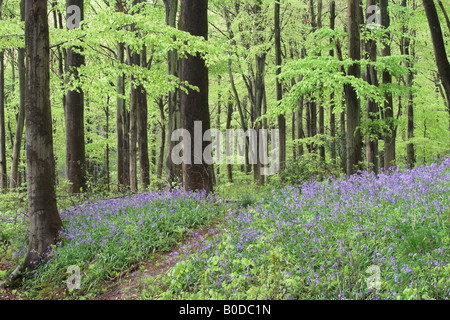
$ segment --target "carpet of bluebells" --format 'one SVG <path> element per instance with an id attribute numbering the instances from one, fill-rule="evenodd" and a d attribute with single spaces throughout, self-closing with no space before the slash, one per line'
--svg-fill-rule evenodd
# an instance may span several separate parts
<path id="1" fill-rule="evenodd" d="M 140 294 L 140 299 L 450 299 L 450 159 L 444 159 L 434 164 L 410 169 L 394 168 L 377 176 L 364 172 L 347 178 L 313 181 L 296 186 L 274 189 L 266 193 L 250 206 L 230 206 L 216 196 L 178 191 L 142 194 L 81 204 L 60 213 L 64 226 L 60 242 L 53 247 L 46 262 L 40 264 L 24 282 L 24 287 L 41 297 L 45 291 L 66 290 L 67 268 L 76 264 L 82 271 L 81 292 L 85 294 L 96 290 L 103 281 L 116 276 L 135 263 L 149 258 L 154 251 L 164 252 L 185 241 L 178 251 L 172 251 L 168 258 L 172 267 L 167 273 L 156 276 L 144 275 L 144 289 Z M 19 260 L 26 250 L 26 229 L 13 244 Z M 203 236 L 196 232 L 199 228 L 211 225 L 219 220 L 221 224 Z"/>
<path id="2" fill-rule="evenodd" d="M 70 275 L 67 271 L 69 266 L 78 266 L 81 270 L 81 287 L 83 292 L 92 289 L 102 281 L 117 276 L 121 271 L 146 258 L 156 251 L 161 252 L 168 251 L 189 233 L 193 230 L 209 225 L 218 219 L 223 218 L 223 214 L 217 200 L 212 196 L 201 193 L 185 193 L 180 190 L 171 192 L 159 193 L 155 192 L 123 197 L 117 199 L 99 200 L 95 203 L 87 203 L 76 206 L 60 213 L 65 230 L 61 233 L 61 240 L 49 253 L 45 260 L 23 284 L 27 287 L 41 290 L 54 291 L 66 288 L 67 279 Z M 23 257 L 26 251 L 26 243 L 20 239 L 16 242 L 21 244 L 21 249 L 16 251 L 16 256 Z"/>
<path id="3" fill-rule="evenodd" d="M 140 298 L 147 299 L 382 299 L 450 299 L 450 158 L 438 163 L 409 170 L 396 168 L 378 175 L 363 173 L 344 179 L 333 179 L 323 182 L 310 182 L 297 186 L 273 191 L 271 195 L 250 209 L 241 209 L 227 214 L 226 223 L 208 238 L 199 236 L 186 245 L 184 252 L 176 253 L 173 257 L 174 267 L 167 275 L 147 278 L 147 288 Z"/>

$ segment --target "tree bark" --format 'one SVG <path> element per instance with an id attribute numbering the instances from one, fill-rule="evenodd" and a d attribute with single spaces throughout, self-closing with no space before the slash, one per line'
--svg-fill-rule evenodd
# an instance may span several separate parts
<path id="1" fill-rule="evenodd" d="M 367 171 L 378 173 L 379 169 L 378 154 L 378 133 L 374 127 L 374 122 L 377 120 L 378 106 L 375 101 L 367 98 L 366 113 L 366 119 L 369 123 L 366 138 L 366 151 Z M 377 45 L 376 40 L 370 39 L 365 42 L 366 59 L 376 63 L 377 57 Z M 365 72 L 366 81 L 371 85 L 378 86 L 378 78 L 376 68 L 372 65 L 367 65 Z M 377 4 L 377 0 L 367 0 L 367 9 Z M 366 20 L 367 22 L 373 13 L 366 9 Z"/>
<path id="2" fill-rule="evenodd" d="M 336 162 L 336 122 L 334 110 L 335 106 L 335 92 L 333 91 L 330 95 L 330 103 L 331 101 L 330 110 L 330 128 L 331 144 L 330 148 L 331 158 L 334 165 Z M 333 0 L 330 4 L 330 29 L 335 31 L 336 9 L 336 2 Z M 335 54 L 333 48 L 330 51 L 330 57 L 334 57 Z M 333 43 L 333 39 L 331 39 L 330 42 Z"/>
<path id="3" fill-rule="evenodd" d="M 230 100 L 228 103 L 227 113 L 226 128 L 227 130 L 231 129 L 231 125 L 233 109 L 233 105 L 231 101 L 231 97 L 230 96 Z M 228 180 L 231 184 L 233 181 L 233 175 L 232 168 L 232 164 L 227 164 L 227 174 Z"/>
<path id="4" fill-rule="evenodd" d="M 148 113 L 147 92 L 142 84 L 137 87 L 138 101 L 137 123 L 138 137 L 139 154 L 140 174 L 141 184 L 143 190 L 147 190 L 150 184 L 150 165 L 149 161 L 148 140 Z M 146 47 L 144 46 L 142 51 L 140 64 L 142 67 L 146 67 L 147 60 Z"/>
<path id="5" fill-rule="evenodd" d="M 357 96 L 356 91 L 350 84 L 345 84 L 345 90 L 347 117 L 347 175 L 351 175 L 357 172 L 358 169 L 361 169 L 360 164 L 362 160 L 362 139 L 361 132 L 358 128 L 360 125 L 360 102 Z M 349 58 L 358 61 L 361 59 L 360 36 L 361 15 L 360 4 L 360 0 L 348 0 L 348 15 L 349 51 Z M 359 63 L 357 62 L 348 67 L 347 75 L 360 78 L 361 72 Z"/>
<path id="6" fill-rule="evenodd" d="M 50 249 L 50 245 L 54 244 L 62 227 L 62 223 L 57 208 L 55 189 L 55 162 L 53 152 L 52 121 L 49 95 L 50 91 L 49 83 L 50 78 L 49 67 L 49 37 L 47 7 L 47 1 L 41 0 L 26 0 L 25 12 L 26 16 L 25 31 L 27 66 L 26 117 L 27 172 L 28 192 L 28 210 L 30 219 L 29 236 L 29 244 L 23 267 L 33 268 L 32 262 L 40 262 L 40 258 L 45 260 L 44 254 Z"/>
<path id="7" fill-rule="evenodd" d="M 18 48 L 18 63 L 19 85 L 19 111 L 17 119 L 16 131 L 15 133 L 12 154 L 11 166 L 10 175 L 10 189 L 15 189 L 20 186 L 19 175 L 20 153 L 22 144 L 24 127 L 25 115 L 25 92 L 26 88 L 25 75 L 26 71 L 25 66 L 25 48 Z M 25 5 L 24 0 L 21 0 L 20 6 L 21 16 L 21 21 L 25 21 Z"/>
<path id="8" fill-rule="evenodd" d="M 198 52 L 195 56 L 189 55 L 181 60 L 181 81 L 186 81 L 190 84 L 199 88 L 199 92 L 188 89 L 188 94 L 181 90 L 180 97 L 181 127 L 189 132 L 192 141 L 191 146 L 191 159 L 190 163 L 182 162 L 183 174 L 183 186 L 184 190 L 204 190 L 209 193 L 213 191 L 212 181 L 212 177 L 210 173 L 210 165 L 207 164 L 203 156 L 203 152 L 208 143 L 202 141 L 203 134 L 210 129 L 210 117 L 208 101 L 208 69 L 203 58 Z M 208 41 L 208 0 L 181 0 L 180 29 L 193 35 L 202 37 Z M 202 137 L 195 136 L 194 129 L 196 120 L 201 123 L 201 132 Z M 200 149 L 201 155 L 196 150 Z M 196 144 L 201 144 L 201 148 Z"/>
<path id="9" fill-rule="evenodd" d="M 384 167 L 386 170 L 395 165 L 396 155 L 395 151 L 396 145 L 396 141 L 394 119 L 394 106 L 392 93 L 387 92 L 385 96 L 386 100 L 384 104 L 384 119 L 388 126 L 389 130 L 384 135 Z M 390 18 L 388 8 L 388 0 L 380 0 L 381 22 L 382 27 L 386 29 L 390 27 Z M 381 54 L 383 57 L 387 57 L 391 55 L 390 37 L 390 33 L 388 32 L 383 40 L 384 42 L 384 46 L 381 50 Z M 392 84 L 392 76 L 387 69 L 382 71 L 382 81 L 384 85 L 388 85 Z"/>
<path id="10" fill-rule="evenodd" d="M 265 92 L 265 87 L 264 83 L 265 71 L 266 54 L 261 54 L 256 56 L 256 62 L 255 85 L 255 93 L 254 116 L 254 120 L 258 119 L 262 114 L 262 107 L 263 99 Z M 255 153 L 256 164 L 253 165 L 253 172 L 254 182 L 260 185 L 264 185 L 264 177 L 261 173 L 261 162 L 259 158 L 261 144 L 260 141 L 260 137 L 259 133 L 261 126 L 259 122 L 254 121 L 253 129 L 255 130 L 256 134 L 256 150 L 250 150 Z"/>
<path id="11" fill-rule="evenodd" d="M 130 111 L 129 134 L 129 165 L 130 187 L 131 192 L 135 193 L 138 191 L 137 168 L 137 127 L 139 102 L 139 90 L 136 83 L 135 84 L 136 78 L 134 75 L 131 75 L 130 83 L 131 87 L 130 92 Z M 132 52 L 129 48 L 130 65 L 140 65 L 140 57 L 138 53 Z"/>
<path id="12" fill-rule="evenodd" d="M 106 146 L 105 154 L 106 170 L 106 178 L 107 190 L 109 193 L 110 189 L 110 150 L 109 143 L 107 143 Z M 109 138 L 109 126 L 110 113 L 109 106 L 110 98 L 108 94 L 106 105 L 104 110 L 105 112 L 106 120 L 106 124 L 105 135 L 107 142 Z"/>
<path id="13" fill-rule="evenodd" d="M 4 54 L 3 50 L 0 50 L 0 190 L 5 193 L 7 189 L 7 180 L 6 145 L 5 114 L 5 86 L 4 88 L 5 75 Z M 0 0 L 0 8 L 3 4 L 3 0 Z M 2 19 L 2 13 L 0 9 L 0 21 Z"/>
<path id="14" fill-rule="evenodd" d="M 447 103 L 450 107 L 450 66 L 447 54 L 444 40 L 442 30 L 440 24 L 439 17 L 433 0 L 422 0 L 427 18 L 429 26 L 431 33 L 435 56 L 436 64 L 447 99 Z"/>
<path id="15" fill-rule="evenodd" d="M 274 7 L 274 17 L 275 51 L 276 79 L 276 99 L 278 103 L 282 100 L 282 85 L 280 79 L 277 77 L 280 75 L 281 71 L 282 58 L 281 53 L 281 38 L 280 15 L 280 2 L 276 1 Z M 279 139 L 280 137 L 279 146 L 279 156 L 280 172 L 285 169 L 286 157 L 286 120 L 284 114 L 278 115 Z"/>
<path id="16" fill-rule="evenodd" d="M 117 158 L 118 190 L 122 192 L 127 185 L 126 179 L 128 167 L 127 168 L 125 159 L 127 155 L 125 151 L 125 142 L 127 138 L 125 134 L 126 111 L 124 95 L 125 95 L 125 78 L 120 65 L 119 67 L 119 73 L 117 79 L 116 90 L 117 94 L 116 107 L 116 123 L 117 145 Z M 119 63 L 122 64 L 124 63 L 124 49 L 123 44 L 119 43 L 117 45 L 117 58 Z"/>
<path id="17" fill-rule="evenodd" d="M 446 10 L 441 0 L 438 0 L 438 3 L 444 15 L 445 20 L 448 28 L 450 32 L 450 19 Z"/>
<path id="18" fill-rule="evenodd" d="M 157 175 L 158 185 L 162 178 L 163 165 L 164 157 L 164 153 L 166 137 L 166 131 L 165 122 L 166 124 L 164 109 L 164 104 L 162 98 L 158 99 L 158 104 L 160 112 L 161 121 L 160 125 L 161 129 L 160 147 L 159 154 L 157 169 Z M 161 184 L 160 187 L 161 188 L 162 188 Z"/>
<path id="19" fill-rule="evenodd" d="M 5 70 L 4 61 L 4 52 L 0 50 L 0 190 L 5 193 L 7 189 L 7 174 L 6 144 L 5 115 L 4 102 L 5 102 L 4 79 Z"/>
<path id="20" fill-rule="evenodd" d="M 65 103 L 66 153 L 66 175 L 69 182 L 67 192 L 70 194 L 79 193 L 86 190 L 86 162 L 85 147 L 84 124 L 84 93 L 81 87 L 74 89 L 67 92 Z M 75 51 L 82 49 L 71 47 L 67 51 L 67 68 L 68 76 L 66 81 L 68 82 L 70 78 L 78 79 L 78 69 L 85 64 L 85 56 Z M 80 23 L 84 18 L 84 0 L 66 0 L 66 8 L 73 6 L 77 6 L 80 10 Z"/>
<path id="21" fill-rule="evenodd" d="M 181 127 L 180 109 L 180 90 L 177 88 L 168 93 L 168 117 L 167 140 L 167 154 L 166 161 L 167 179 L 168 187 L 172 188 L 174 184 L 181 184 L 182 180 L 182 166 L 174 163 L 171 158 L 172 149 L 177 143 L 171 140 L 172 132 L 173 132 Z M 165 4 L 166 20 L 166 24 L 176 29 L 176 24 L 178 8 L 178 0 L 164 0 Z M 179 62 L 177 50 L 172 50 L 168 52 L 168 73 L 170 76 L 179 77 Z"/>
<path id="22" fill-rule="evenodd" d="M 411 169 L 414 167 L 416 160 L 414 143 L 408 141 L 414 138 L 414 97 L 412 92 L 408 90 L 406 95 L 407 105 L 407 136 L 408 142 L 406 147 L 407 157 L 407 162 Z M 407 87 L 411 89 L 413 85 L 414 75 L 414 71 L 411 70 L 414 64 L 414 54 L 412 54 L 410 49 L 411 45 L 411 41 L 409 37 L 405 36 L 406 37 L 402 37 L 401 46 L 401 54 L 409 56 L 409 59 L 406 60 L 405 66 L 410 70 L 406 76 L 405 82 Z M 407 9 L 407 0 L 402 0 L 401 6 Z M 403 34 L 407 34 L 409 32 L 406 27 L 403 27 Z"/>

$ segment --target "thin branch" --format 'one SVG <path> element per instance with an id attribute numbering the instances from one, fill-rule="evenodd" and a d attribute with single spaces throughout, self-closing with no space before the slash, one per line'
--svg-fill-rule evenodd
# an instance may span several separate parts
<path id="1" fill-rule="evenodd" d="M 66 43 L 70 41 L 73 41 L 71 40 L 68 40 L 61 42 L 57 44 L 50 46 L 49 49 L 51 49 L 55 47 L 57 47 Z M 87 34 L 86 34 L 84 35 L 83 35 L 72 40 L 78 40 L 87 36 Z"/>
<path id="2" fill-rule="evenodd" d="M 14 35 L 6 35 L 0 36 L 0 38 L 15 37 L 19 37 L 23 38 L 26 36 L 24 35 L 12 34 Z"/>

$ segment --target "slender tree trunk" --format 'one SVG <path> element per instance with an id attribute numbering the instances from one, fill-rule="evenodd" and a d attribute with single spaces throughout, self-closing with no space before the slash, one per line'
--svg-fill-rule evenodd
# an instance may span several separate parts
<path id="1" fill-rule="evenodd" d="M 125 149 L 125 141 L 127 138 L 124 131 L 126 119 L 126 113 L 125 100 L 123 97 L 125 94 L 125 79 L 124 75 L 121 70 L 122 66 L 119 66 L 119 73 L 117 79 L 116 91 L 118 96 L 116 102 L 116 123 L 117 145 L 117 172 L 118 178 L 117 182 L 119 191 L 123 192 L 126 185 L 127 185 L 125 176 L 127 175 L 126 172 L 127 169 L 125 161 L 126 156 Z M 117 58 L 119 63 L 122 64 L 124 63 L 124 48 L 123 44 L 119 43 L 117 45 Z"/>
<path id="2" fill-rule="evenodd" d="M 334 165 L 336 162 L 336 122 L 334 110 L 335 108 L 335 92 L 333 91 L 330 95 L 330 100 L 331 104 L 330 107 L 330 129 L 331 143 L 330 150 L 331 154 L 331 158 Z M 332 0 L 330 4 L 330 29 L 335 31 L 336 9 L 336 4 L 335 0 Z M 330 56 L 333 58 L 335 54 L 333 48 L 330 51 Z M 330 42 L 333 43 L 333 39 L 330 39 Z"/>
<path id="3" fill-rule="evenodd" d="M 130 187 L 131 192 L 135 193 L 138 191 L 137 168 L 137 127 L 139 102 L 139 90 L 135 81 L 138 81 L 134 75 L 131 75 L 130 83 L 131 87 L 130 92 L 130 102 L 129 143 L 129 165 Z M 140 58 L 139 53 L 133 52 L 129 49 L 130 64 L 135 66 L 140 65 Z"/>
<path id="4" fill-rule="evenodd" d="M 394 106 L 392 93 L 387 92 L 385 96 L 386 100 L 384 106 L 383 115 L 384 113 L 384 119 L 388 126 L 389 130 L 384 135 L 384 165 L 386 170 L 395 164 L 396 156 L 395 151 L 396 145 L 396 141 L 394 119 Z M 381 21 L 381 25 L 386 29 L 390 27 L 390 17 L 388 9 L 388 0 L 380 0 Z M 383 40 L 383 47 L 381 50 L 381 56 L 386 57 L 391 56 L 390 35 L 389 31 Z M 388 85 L 392 84 L 392 76 L 387 69 L 382 71 L 382 81 L 384 85 Z"/>
<path id="5" fill-rule="evenodd" d="M 248 128 L 244 113 L 245 106 L 242 105 L 236 87 L 234 80 L 234 78 L 232 68 L 232 61 L 230 58 L 228 61 L 228 66 L 230 81 L 231 86 L 234 97 L 235 98 L 238 110 L 241 123 L 241 126 L 244 132 L 247 132 Z M 250 173 L 249 166 L 249 145 L 247 137 L 245 140 L 245 159 L 246 173 Z"/>
<path id="6" fill-rule="evenodd" d="M 407 162 L 411 168 L 414 167 L 416 160 L 414 143 L 408 141 L 414 138 L 414 97 L 412 92 L 409 89 L 406 94 L 407 106 L 407 138 L 408 142 L 406 147 L 407 155 Z M 406 76 L 406 86 L 411 89 L 413 85 L 414 75 L 414 71 L 411 70 L 414 64 L 414 54 L 411 54 L 411 39 L 407 36 L 403 36 L 401 42 L 401 46 L 400 48 L 401 54 L 409 56 L 405 63 L 405 65 L 409 70 Z M 407 8 L 408 0 L 402 0 L 401 7 Z M 403 27 L 403 34 L 409 33 L 408 27 Z"/>
<path id="7" fill-rule="evenodd" d="M 5 115 L 4 104 L 5 100 L 4 81 L 5 68 L 4 63 L 4 52 L 0 50 L 0 190 L 5 193 L 7 189 L 7 165 L 6 153 L 5 120 Z"/>
<path id="8" fill-rule="evenodd" d="M 299 109 L 297 113 L 297 139 L 303 139 L 305 138 L 303 122 L 304 101 L 304 96 L 302 95 L 299 100 L 298 103 L 298 107 Z M 298 152 L 300 158 L 304 155 L 304 147 L 303 143 L 299 143 L 298 148 Z M 306 54 L 304 48 L 301 49 L 300 58 L 304 59 Z M 298 81 L 302 81 L 301 77 Z"/>
<path id="9" fill-rule="evenodd" d="M 226 126 L 226 130 L 230 130 L 231 129 L 231 125 L 233 109 L 233 105 L 231 101 L 231 97 L 230 96 L 230 101 L 228 102 L 227 115 Z M 232 168 L 232 164 L 227 164 L 227 172 L 228 180 L 231 184 L 233 181 L 233 175 Z"/>
<path id="10" fill-rule="evenodd" d="M 445 20 L 448 28 L 450 32 L 450 19 L 446 10 L 444 6 L 442 1 L 440 0 L 438 0 L 438 3 L 444 15 Z"/>
<path id="11" fill-rule="evenodd" d="M 4 52 L 0 49 L 0 190 L 5 193 L 7 189 L 7 175 L 6 150 L 5 113 L 5 89 L 4 85 L 5 77 Z M 1 8 L 3 4 L 3 0 L 0 0 L 0 8 Z M 2 13 L 0 9 L 0 20 L 2 20 Z"/>
<path id="12" fill-rule="evenodd" d="M 221 102 L 222 102 L 220 90 L 219 89 L 218 96 L 217 108 L 218 107 L 216 122 L 216 129 L 220 131 L 221 117 Z M 222 76 L 218 75 L 218 86 L 220 89 L 221 81 L 221 77 Z M 220 167 L 221 166 L 217 165 L 216 170 L 216 174 L 219 175 L 220 173 Z M 215 152 L 219 152 L 218 150 Z"/>
<path id="13" fill-rule="evenodd" d="M 166 124 L 164 109 L 164 105 L 163 100 L 161 97 L 158 101 L 159 111 L 160 109 L 161 124 L 160 122 L 161 131 L 160 146 L 158 162 L 157 169 L 157 179 L 159 184 L 162 178 L 163 165 L 164 157 L 164 153 L 166 137 L 166 131 L 165 122 Z M 160 188 L 162 188 L 162 185 L 160 185 Z"/>
<path id="14" fill-rule="evenodd" d="M 360 125 L 360 102 L 357 96 L 355 88 L 348 84 L 345 85 L 345 90 L 347 117 L 347 174 L 351 175 L 357 172 L 357 170 L 361 168 L 360 164 L 362 160 L 362 139 L 361 132 L 358 128 Z M 361 59 L 360 36 L 360 28 L 362 17 L 360 17 L 360 0 L 348 0 L 348 22 L 349 44 L 349 58 L 357 61 Z M 360 78 L 361 72 L 359 63 L 356 63 L 348 67 L 347 75 Z"/>
<path id="15" fill-rule="evenodd" d="M 189 55 L 181 60 L 181 81 L 186 81 L 190 84 L 199 87 L 199 92 L 188 89 L 188 95 L 183 90 L 180 95 L 181 127 L 190 133 L 191 139 L 194 138 L 191 144 L 191 163 L 187 163 L 183 162 L 182 166 L 183 170 L 183 186 L 184 190 L 204 190 L 209 193 L 213 190 L 210 166 L 205 161 L 203 157 L 203 152 L 209 142 L 203 142 L 201 137 L 194 135 L 195 121 L 201 122 L 201 136 L 210 128 L 210 116 L 208 102 L 208 69 L 202 57 L 198 52 L 195 56 Z M 208 19 L 207 14 L 208 4 L 208 0 L 182 0 L 181 4 L 180 29 L 190 33 L 191 35 L 203 37 L 208 40 Z M 197 145 L 201 143 L 201 148 Z"/>
<path id="16" fill-rule="evenodd" d="M 19 180 L 19 175 L 20 153 L 22 144 L 24 127 L 25 115 L 25 89 L 26 91 L 25 75 L 26 71 L 25 66 L 25 48 L 18 48 L 18 63 L 19 85 L 19 111 L 17 119 L 16 131 L 15 133 L 12 153 L 12 157 L 10 175 L 10 189 L 17 189 L 20 185 Z M 21 0 L 20 8 L 21 14 L 21 20 L 25 22 L 25 5 L 24 0 Z"/>
<path id="17" fill-rule="evenodd" d="M 321 136 L 320 141 L 321 139 L 321 144 L 319 147 L 319 152 L 320 158 L 323 163 L 325 163 L 326 158 L 324 141 L 325 129 L 325 113 L 324 109 L 323 104 L 322 102 L 319 102 L 319 133 Z"/>
<path id="18" fill-rule="evenodd" d="M 150 165 L 149 161 L 148 140 L 148 114 L 147 93 L 143 85 L 139 85 L 137 89 L 139 97 L 138 98 L 137 126 L 138 134 L 139 156 L 140 171 L 140 175 L 141 183 L 143 190 L 147 190 L 150 184 Z M 141 61 L 140 65 L 143 67 L 146 67 L 147 60 L 146 47 L 144 46 L 141 56 Z"/>
<path id="19" fill-rule="evenodd" d="M 422 0 L 427 18 L 429 26 L 431 33 L 437 67 L 441 80 L 447 99 L 447 105 L 450 105 L 450 66 L 447 54 L 444 40 L 442 30 L 440 24 L 439 17 L 433 0 Z"/>
<path id="20" fill-rule="evenodd" d="M 318 106 L 319 112 L 318 127 L 318 131 L 321 136 L 320 138 L 321 144 L 319 147 L 319 152 L 320 158 L 323 163 L 325 163 L 326 158 L 325 149 L 325 112 L 322 101 L 321 102 L 322 97 L 322 93 L 319 93 L 319 99 Z M 322 16 L 323 4 L 322 0 L 318 0 L 317 3 L 317 9 L 318 7 L 317 16 L 317 28 L 319 31 L 322 27 Z M 318 52 L 317 55 L 321 57 L 321 52 Z"/>
<path id="21" fill-rule="evenodd" d="M 46 259 L 44 255 L 55 242 L 62 227 L 62 222 L 58 212 L 55 191 L 55 162 L 53 152 L 52 121 L 50 101 L 49 47 L 49 37 L 47 7 L 47 1 L 39 0 L 26 0 L 25 11 L 26 18 L 25 25 L 25 34 L 27 65 L 26 118 L 27 170 L 28 194 L 28 209 L 30 222 L 29 231 L 29 243 L 23 266 L 32 269 L 34 266 L 33 262 L 40 262 L 39 258 Z"/>
<path id="22" fill-rule="evenodd" d="M 66 173 L 69 184 L 67 192 L 70 194 L 79 193 L 86 190 L 86 164 L 84 126 L 84 92 L 80 86 L 75 90 L 69 90 L 66 96 L 65 117 L 66 141 Z M 78 79 L 78 69 L 85 64 L 85 59 L 83 55 L 74 51 L 81 49 L 70 47 L 67 51 L 67 67 L 68 77 L 66 81 L 68 82 L 70 78 Z M 75 6 L 79 8 L 80 13 L 78 24 L 84 19 L 84 0 L 66 0 L 66 8 Z M 68 29 L 80 28 L 69 22 L 67 25 Z M 78 13 L 68 16 L 69 20 Z"/>
<path id="23" fill-rule="evenodd" d="M 281 71 L 282 58 L 281 53 L 281 38 L 280 15 L 280 2 L 276 1 L 274 8 L 274 23 L 275 45 L 275 54 L 276 76 L 276 99 L 279 103 L 282 99 L 282 85 L 280 79 L 277 77 L 280 75 Z M 282 114 L 278 116 L 279 138 L 280 136 L 279 147 L 279 156 L 280 172 L 285 169 L 286 155 L 286 121 L 285 116 Z"/>
<path id="24" fill-rule="evenodd" d="M 369 124 L 369 126 L 366 138 L 366 151 L 367 171 L 378 173 L 379 169 L 378 167 L 379 163 L 377 158 L 378 156 L 378 133 L 374 126 L 375 121 L 377 120 L 378 106 L 375 101 L 368 98 L 366 108 L 366 119 Z M 375 40 L 370 39 L 365 42 L 366 59 L 376 63 L 377 57 L 377 45 Z M 367 65 L 365 72 L 366 81 L 371 85 L 378 86 L 378 82 L 377 71 L 373 65 Z M 367 9 L 377 4 L 377 0 L 367 0 Z M 370 16 L 374 13 L 366 9 L 366 21 L 368 21 Z"/>
<path id="25" fill-rule="evenodd" d="M 106 170 L 106 176 L 107 190 L 109 193 L 110 189 L 110 150 L 109 143 L 107 143 L 106 146 L 105 154 Z M 110 98 L 108 94 L 105 110 L 106 122 L 106 138 L 107 142 L 109 138 L 109 123 L 110 113 L 109 106 Z"/>
<path id="26" fill-rule="evenodd" d="M 345 108 L 344 108 L 340 115 L 340 134 L 341 138 L 340 142 L 341 156 L 340 155 L 341 161 L 341 166 L 344 173 L 347 174 L 347 140 L 346 135 L 347 137 L 346 130 L 346 117 Z"/>
<path id="27" fill-rule="evenodd" d="M 176 89 L 168 93 L 168 118 L 167 141 L 167 154 L 166 163 L 168 187 L 172 188 L 174 184 L 181 184 L 182 180 L 182 166 L 174 163 L 171 158 L 172 149 L 177 144 L 171 138 L 173 132 L 181 127 L 180 108 L 180 89 Z M 178 0 L 164 0 L 165 4 L 166 20 L 166 24 L 174 28 L 176 27 L 177 14 L 178 10 Z M 179 77 L 179 60 L 177 51 L 173 50 L 168 52 L 168 75 L 175 77 Z"/>
<path id="28" fill-rule="evenodd" d="M 265 71 L 265 67 L 266 55 L 262 54 L 256 56 L 256 63 L 255 86 L 255 91 L 254 120 L 258 119 L 262 114 L 262 106 L 265 89 L 264 81 Z M 264 177 L 261 173 L 261 162 L 259 158 L 261 144 L 260 139 L 259 133 L 261 126 L 259 122 L 254 122 L 254 129 L 256 133 L 256 150 L 250 150 L 255 153 L 256 164 L 253 165 L 254 170 L 253 172 L 254 182 L 260 185 L 264 185 Z"/>

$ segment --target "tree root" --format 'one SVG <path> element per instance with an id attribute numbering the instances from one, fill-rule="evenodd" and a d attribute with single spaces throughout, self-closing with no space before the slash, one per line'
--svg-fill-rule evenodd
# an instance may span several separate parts
<path id="1" fill-rule="evenodd" d="M 0 282 L 0 289 L 4 289 L 11 284 L 22 277 L 22 271 L 24 270 L 24 266 L 22 265 L 20 265 L 10 274 L 4 282 Z"/>

